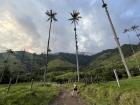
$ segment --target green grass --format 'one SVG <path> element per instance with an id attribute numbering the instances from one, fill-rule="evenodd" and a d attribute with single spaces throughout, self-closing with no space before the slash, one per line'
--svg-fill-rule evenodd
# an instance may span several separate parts
<path id="1" fill-rule="evenodd" d="M 56 87 L 55 85 L 51 85 L 51 84 L 44 87 L 45 86 L 39 85 L 37 84 L 39 83 L 35 83 L 32 90 L 30 90 L 30 84 L 19 84 L 15 86 L 13 85 L 10 90 L 8 94 L 6 94 L 7 90 L 7 85 L 0 85 L 0 105 L 48 105 L 48 103 L 54 99 L 59 93 L 59 88 L 56 84 Z"/>
<path id="2" fill-rule="evenodd" d="M 112 82 L 105 84 L 96 84 L 90 85 L 84 88 L 83 93 L 81 94 L 90 105 L 139 105 L 140 101 L 140 77 L 136 77 L 136 78 L 125 80 L 120 81 L 121 87 L 122 88 L 118 88 L 116 82 Z"/>
<path id="3" fill-rule="evenodd" d="M 78 84 L 78 85 L 80 92 L 81 97 L 83 97 L 87 103 L 89 105 L 140 105 L 140 77 L 136 77 L 131 79 L 121 80 L 120 83 L 121 87 L 119 89 L 116 82 L 115 81 L 107 83 L 95 84 L 88 85 L 86 86 L 83 84 Z M 72 88 L 72 86 L 73 85 L 69 84 L 65 86 L 68 88 Z"/>

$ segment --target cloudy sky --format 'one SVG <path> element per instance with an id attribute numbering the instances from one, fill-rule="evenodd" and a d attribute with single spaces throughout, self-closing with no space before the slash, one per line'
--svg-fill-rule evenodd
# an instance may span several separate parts
<path id="1" fill-rule="evenodd" d="M 85 52 L 96 53 L 103 50 L 116 47 L 116 45 L 113 38 L 112 33 L 107 17 L 103 8 L 102 9 L 102 4 L 101 0 L 0 0 L 0 52 L 7 50 L 5 49 L 21 50 L 25 49 L 27 51 L 39 53 L 45 51 L 47 38 L 48 38 L 48 32 L 49 22 L 46 21 L 47 17 L 45 14 L 46 10 L 52 10 L 58 13 L 57 17 L 58 21 L 53 23 L 50 45 L 52 52 L 75 52 L 75 45 L 74 38 L 73 25 L 68 20 L 70 17 L 69 13 L 73 10 L 79 10 L 81 14 L 82 18 L 79 22 L 78 29 L 78 38 L 79 44 L 78 42 L 80 52 Z M 140 9 L 140 0 L 106 0 L 108 4 L 109 11 L 111 16 L 117 32 L 120 39 L 121 44 L 128 43 L 127 36 L 122 33 L 124 28 L 128 28 L 135 24 L 140 26 L 140 15 L 139 11 Z M 131 37 L 132 43 L 138 43 L 139 41 L 136 36 L 133 32 L 130 33 Z"/>

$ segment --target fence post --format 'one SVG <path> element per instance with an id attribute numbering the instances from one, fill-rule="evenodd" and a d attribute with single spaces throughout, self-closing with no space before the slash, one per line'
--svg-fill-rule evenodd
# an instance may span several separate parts
<path id="1" fill-rule="evenodd" d="M 3 71 L 0 78 L 0 83 L 1 83 L 3 78 L 4 72 L 5 71 Z"/>
<path id="2" fill-rule="evenodd" d="M 15 85 L 16 84 L 18 83 L 19 75 L 17 75 L 16 81 Z"/>
<path id="3" fill-rule="evenodd" d="M 93 78 L 91 74 L 91 85 L 93 82 Z"/>
<path id="4" fill-rule="evenodd" d="M 119 79 L 117 74 L 116 69 L 112 70 L 114 71 L 115 76 L 119 89 L 120 87 Z"/>
<path id="5" fill-rule="evenodd" d="M 30 87 L 31 91 L 33 87 L 33 78 L 31 81 L 31 89 Z"/>
<path id="6" fill-rule="evenodd" d="M 9 83 L 7 91 L 7 95 L 8 94 L 11 86 L 12 78 L 10 77 Z"/>

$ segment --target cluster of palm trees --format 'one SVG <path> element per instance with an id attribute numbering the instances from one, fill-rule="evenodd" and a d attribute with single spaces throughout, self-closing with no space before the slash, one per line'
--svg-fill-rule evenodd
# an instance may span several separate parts
<path id="1" fill-rule="evenodd" d="M 80 16 L 80 12 L 76 10 L 72 10 L 74 11 L 71 13 L 70 12 L 71 18 L 67 20 L 70 20 L 72 24 L 74 24 L 75 39 L 76 52 L 76 56 L 77 70 L 77 78 L 79 82 L 80 79 L 79 71 L 79 67 L 78 52 L 78 47 L 77 32 L 77 27 L 76 27 L 80 18 L 83 18 Z M 46 14 L 48 17 L 47 21 L 49 21 L 50 22 L 49 33 L 48 41 L 47 46 L 47 51 L 45 63 L 44 79 L 44 84 L 46 81 L 46 76 L 48 64 L 48 55 L 51 50 L 50 49 L 50 36 L 51 32 L 52 24 L 53 21 L 57 21 L 56 17 L 57 13 L 56 13 L 51 10 L 49 11 L 47 11 Z"/>
<path id="2" fill-rule="evenodd" d="M 125 68 L 126 72 L 128 76 L 128 78 L 131 78 L 131 74 L 129 70 L 128 66 L 124 57 L 124 55 L 122 51 L 119 39 L 116 31 L 114 26 L 110 15 L 108 9 L 108 5 L 104 2 L 106 1 L 102 0 L 103 5 L 102 6 L 105 10 L 107 16 L 112 30 L 114 38 L 118 48 L 122 61 L 123 64 Z"/>
<path id="3" fill-rule="evenodd" d="M 132 27 L 127 29 L 128 28 L 124 29 L 124 32 L 122 33 L 127 34 L 128 39 L 131 51 L 132 51 L 134 59 L 135 59 L 137 66 L 140 72 L 140 66 L 137 58 L 136 55 L 135 51 L 131 42 L 131 41 L 130 37 L 129 32 L 133 32 L 137 34 L 135 35 L 139 38 L 138 39 L 140 38 L 139 34 L 140 35 L 139 33 L 138 35 L 139 27 L 138 25 L 133 25 Z"/>
<path id="4" fill-rule="evenodd" d="M 124 56 L 124 55 L 121 48 L 118 36 L 117 35 L 116 31 L 114 26 L 110 15 L 108 9 L 108 7 L 104 0 L 102 0 L 103 5 L 101 6 L 106 9 L 105 10 L 105 11 L 108 18 L 109 22 L 111 26 L 111 28 L 113 32 L 114 38 L 116 42 L 120 55 L 122 59 L 123 64 L 125 68 L 127 74 L 130 79 L 131 75 L 126 62 Z M 139 40 L 140 40 L 140 34 L 138 33 L 139 27 L 140 26 L 134 25 L 129 29 L 125 29 L 124 32 L 125 33 L 127 33 L 131 31 L 135 32 Z M 140 69 L 140 67 L 136 56 L 135 53 L 134 49 L 132 45 L 130 45 L 132 51 L 134 55 L 134 58 L 136 59 L 136 63 L 138 66 L 139 71 Z M 131 41 L 129 36 L 128 34 L 129 43 L 131 44 Z"/>
<path id="5" fill-rule="evenodd" d="M 111 18 L 109 13 L 107 5 L 104 1 L 105 0 L 102 0 L 103 5 L 101 6 L 106 9 L 105 10 L 105 11 L 112 29 L 114 37 L 116 43 L 121 57 L 123 65 L 124 65 L 126 72 L 129 78 L 131 77 L 131 75 L 125 59 L 124 56 L 123 52 L 122 51 L 118 36 L 117 35 L 116 31 Z M 74 24 L 75 40 L 76 51 L 76 55 L 77 71 L 77 75 L 78 81 L 80 80 L 79 71 L 79 67 L 78 52 L 78 46 L 77 33 L 77 29 L 76 24 L 77 26 L 79 19 L 82 17 L 78 15 L 80 15 L 80 12 L 79 12 L 75 10 L 71 13 L 70 12 L 71 18 L 68 20 L 72 21 L 72 24 Z M 47 50 L 46 59 L 46 67 L 44 73 L 44 82 L 46 81 L 46 77 L 48 62 L 48 52 L 51 51 L 49 47 L 50 39 L 50 35 L 51 31 L 52 21 L 57 21 L 56 17 L 57 13 L 53 12 L 52 11 L 52 10 L 48 11 L 47 10 L 46 14 L 49 18 L 48 17 L 48 21 L 50 21 L 49 35 L 48 40 Z M 131 27 L 131 31 L 135 32 L 137 35 L 137 36 L 139 39 L 140 41 L 140 34 L 138 34 L 138 28 L 140 27 L 135 25 Z M 139 67 L 138 61 L 135 55 L 135 52 L 132 45 L 131 47 L 132 51 L 134 54 L 136 61 L 137 64 L 140 71 L 140 65 Z M 125 33 L 129 32 L 130 31 L 129 29 L 125 29 L 124 32 Z"/>

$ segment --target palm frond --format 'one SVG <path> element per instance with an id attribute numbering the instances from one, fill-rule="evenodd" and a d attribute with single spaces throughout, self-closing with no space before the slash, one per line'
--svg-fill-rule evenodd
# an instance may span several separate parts
<path id="1" fill-rule="evenodd" d="M 131 27 L 132 32 L 133 31 L 135 31 L 139 30 L 139 26 L 137 25 L 135 25 Z"/>
<path id="2" fill-rule="evenodd" d="M 7 50 L 7 53 L 11 54 L 15 54 L 14 50 L 13 52 L 12 49 L 8 49 L 10 50 Z"/>
<path id="3" fill-rule="evenodd" d="M 126 33 L 130 31 L 129 29 L 124 29 L 124 32 L 122 33 Z"/>
<path id="4" fill-rule="evenodd" d="M 48 21 L 53 21 L 51 20 L 57 21 L 56 17 L 57 13 L 56 13 L 51 10 L 44 13 L 48 16 L 47 22 Z"/>
<path id="5" fill-rule="evenodd" d="M 56 21 L 57 21 L 56 17 L 54 17 L 53 20 Z"/>
<path id="6" fill-rule="evenodd" d="M 51 19 L 52 18 L 48 18 L 47 21 L 50 21 Z"/>
<path id="7" fill-rule="evenodd" d="M 77 23 L 78 24 L 79 19 L 83 17 L 79 16 L 80 14 L 81 13 L 76 10 L 72 10 L 74 11 L 71 13 L 70 12 L 71 18 L 67 20 L 73 21 L 71 22 L 73 23 Z"/>

